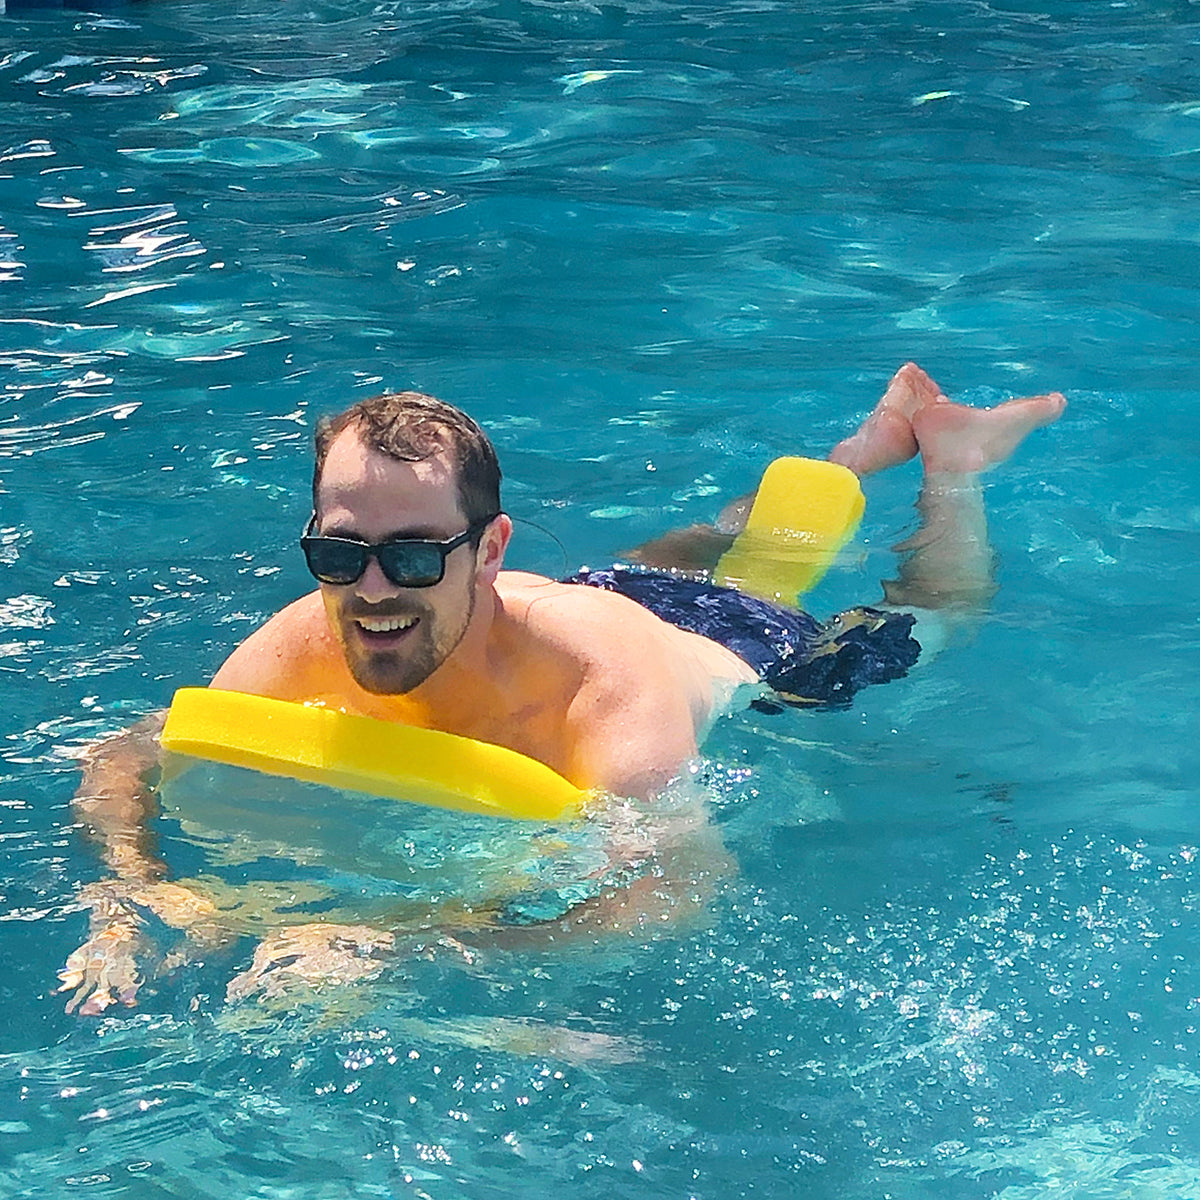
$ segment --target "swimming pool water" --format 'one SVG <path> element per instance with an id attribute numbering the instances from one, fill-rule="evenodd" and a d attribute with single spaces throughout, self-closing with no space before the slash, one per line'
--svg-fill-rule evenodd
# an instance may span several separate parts
<path id="1" fill-rule="evenodd" d="M 1200 1193 L 1196 684 L 1200 541 L 1195 318 L 1200 257 L 1200 10 L 1181 0 L 809 4 L 475 0 L 135 4 L 90 12 L 15 6 L 0 22 L 0 876 L 0 1197 L 570 1197 L 1183 1197 Z M 319 1006 L 223 1004 L 225 982 L 249 962 L 249 939 L 152 983 L 138 1008 L 93 1021 L 65 1016 L 53 976 L 86 927 L 73 897 L 99 870 L 70 820 L 76 749 L 208 677 L 235 642 L 308 585 L 298 558 L 314 415 L 383 386 L 420 387 L 463 405 L 495 433 L 519 530 L 513 563 L 548 572 L 601 563 L 670 526 L 708 519 L 780 452 L 822 453 L 869 409 L 891 371 L 909 358 L 973 404 L 1059 387 L 1071 408 L 986 482 L 1000 590 L 984 622 L 928 666 L 836 713 L 733 714 L 715 729 L 698 770 L 712 818 L 736 862 L 701 919 L 596 946 L 530 944 L 416 958 Z M 915 465 L 872 480 L 861 538 L 812 600 L 820 611 L 875 598 L 912 523 Z"/>

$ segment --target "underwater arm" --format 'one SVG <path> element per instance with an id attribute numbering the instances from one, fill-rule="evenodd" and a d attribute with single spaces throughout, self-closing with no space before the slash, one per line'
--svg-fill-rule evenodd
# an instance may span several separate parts
<path id="1" fill-rule="evenodd" d="M 154 808 L 152 778 L 160 764 L 159 738 L 165 719 L 165 712 L 150 715 L 126 730 L 90 748 L 81 763 L 82 777 L 71 806 L 89 835 L 99 844 L 103 861 L 120 881 L 143 882 L 159 879 L 165 874 L 165 865 L 153 855 L 147 821 Z"/>
<path id="2" fill-rule="evenodd" d="M 66 1011 L 94 1016 L 116 1002 L 132 1005 L 142 980 L 136 960 L 149 949 L 143 931 L 147 910 L 172 927 L 186 929 L 215 912 L 212 904 L 185 887 L 165 880 L 166 866 L 154 853 L 148 819 L 155 809 L 152 780 L 160 761 L 158 739 L 166 714 L 158 713 L 143 719 L 129 729 L 91 748 L 82 761 L 82 778 L 72 806 L 86 832 L 99 844 L 102 859 L 115 878 L 83 887 L 79 899 L 90 911 L 88 939 L 69 956 L 60 974 L 60 992 L 72 992 Z"/>

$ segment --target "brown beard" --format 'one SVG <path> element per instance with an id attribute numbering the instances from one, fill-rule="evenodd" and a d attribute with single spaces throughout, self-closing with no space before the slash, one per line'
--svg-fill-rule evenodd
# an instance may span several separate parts
<path id="1" fill-rule="evenodd" d="M 343 636 L 343 654 L 348 667 L 357 684 L 371 694 L 398 695 L 409 693 L 426 681 L 455 650 L 465 634 L 474 612 L 476 592 L 470 586 L 465 616 L 449 629 L 437 627 L 442 623 L 431 607 L 414 608 L 411 604 L 386 602 L 370 607 L 347 608 L 341 615 L 343 623 L 352 624 L 356 616 L 378 618 L 417 616 L 418 622 L 410 643 L 394 653 L 386 650 L 358 652 L 359 642 L 355 642 L 356 650 L 352 655 L 347 649 L 351 633 Z"/>

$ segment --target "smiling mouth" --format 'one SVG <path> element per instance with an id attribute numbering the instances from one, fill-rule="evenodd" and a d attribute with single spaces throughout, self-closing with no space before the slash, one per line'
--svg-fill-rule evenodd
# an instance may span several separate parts
<path id="1" fill-rule="evenodd" d="M 373 618 L 362 616 L 354 618 L 355 622 L 361 631 L 370 637 L 389 637 L 404 633 L 416 625 L 418 620 L 415 616 Z"/>

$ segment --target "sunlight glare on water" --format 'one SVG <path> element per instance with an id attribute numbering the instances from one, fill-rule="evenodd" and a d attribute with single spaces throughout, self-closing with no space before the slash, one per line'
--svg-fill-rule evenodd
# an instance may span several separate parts
<path id="1" fill-rule="evenodd" d="M 0 835 L 5 1021 L 0 1027 L 0 1195 L 265 1198 L 565 1196 L 910 1198 L 1181 1197 L 1200 1190 L 1199 978 L 1190 929 L 1200 892 L 1195 805 L 1200 510 L 1195 371 L 1200 121 L 1200 9 L 1174 0 L 1109 3 L 535 3 L 528 0 L 314 4 L 162 0 L 95 11 L 9 4 L 0 26 Z M 135 1007 L 88 1019 L 65 1015 L 54 975 L 86 932 L 77 890 L 102 872 L 69 811 L 79 750 L 208 678 L 235 644 L 309 585 L 295 545 L 306 516 L 315 416 L 385 387 L 417 387 L 464 406 L 495 435 L 518 532 L 511 565 L 555 574 L 609 563 L 650 536 L 712 518 L 780 453 L 822 455 L 864 417 L 894 369 L 910 358 L 971 404 L 1061 388 L 1071 407 L 984 482 L 999 590 L 986 615 L 905 679 L 861 693 L 845 711 L 729 714 L 664 809 L 684 812 L 697 795 L 730 856 L 700 914 L 657 919 L 609 939 L 547 940 L 533 924 L 500 941 L 409 936 L 376 978 L 308 998 L 224 999 L 279 907 L 310 913 L 378 901 L 388 854 L 403 862 L 406 904 L 443 899 L 457 878 L 532 906 L 570 905 L 605 878 L 589 833 L 493 837 L 475 821 L 364 818 L 338 863 L 228 853 L 220 880 L 232 896 L 254 869 L 262 904 L 239 937 L 150 977 Z M 915 464 L 868 480 L 865 524 L 810 603 L 819 614 L 877 599 L 915 520 Z M 164 819 L 156 828 L 185 877 L 224 851 Z M 628 810 L 622 837 L 653 841 L 663 814 Z M 669 861 L 667 848 L 618 881 L 629 887 Z M 368 802 L 330 796 L 345 816 Z"/>

